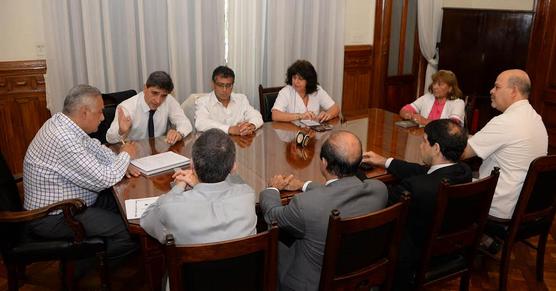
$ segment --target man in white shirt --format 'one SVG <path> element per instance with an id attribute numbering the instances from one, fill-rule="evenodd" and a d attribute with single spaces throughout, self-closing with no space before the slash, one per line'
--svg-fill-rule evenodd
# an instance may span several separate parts
<path id="1" fill-rule="evenodd" d="M 213 85 L 213 91 L 208 95 L 200 97 L 196 102 L 195 122 L 195 126 L 198 131 L 205 131 L 212 128 L 217 128 L 231 135 L 248 135 L 253 134 L 255 130 L 262 126 L 263 122 L 261 114 L 251 106 L 247 98 L 244 94 L 233 93 L 232 91 L 235 79 L 235 75 L 232 69 L 225 66 L 219 66 L 214 70 L 212 75 Z"/>
<path id="2" fill-rule="evenodd" d="M 174 88 L 171 77 L 165 72 L 161 71 L 152 72 L 147 81 L 143 91 L 136 95 L 124 101 L 119 105 L 115 114 L 115 118 L 107 132 L 106 139 L 109 143 L 116 143 L 126 139 L 133 140 L 138 140 L 166 135 L 166 142 L 173 144 L 188 135 L 192 130 L 192 125 L 185 115 L 179 104 L 174 97 L 170 94 Z"/>
<path id="3" fill-rule="evenodd" d="M 547 154 L 548 142 L 548 135 L 541 117 L 530 104 L 528 100 L 530 89 L 530 79 L 526 72 L 519 70 L 508 70 L 503 72 L 497 77 L 494 88 L 490 91 L 492 107 L 502 112 L 502 114 L 491 119 L 479 132 L 469 139 L 462 158 L 466 159 L 473 156 L 478 156 L 484 160 L 479 170 L 480 178 L 486 177 L 494 167 L 500 167 L 500 175 L 489 214 L 493 217 L 506 220 L 511 219 L 530 164 L 533 159 Z"/>

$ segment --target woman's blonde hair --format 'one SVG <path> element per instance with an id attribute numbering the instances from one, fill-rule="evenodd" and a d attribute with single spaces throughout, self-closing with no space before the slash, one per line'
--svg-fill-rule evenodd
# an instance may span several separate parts
<path id="1" fill-rule="evenodd" d="M 429 85 L 428 90 L 431 93 L 433 93 L 433 84 L 438 81 L 440 80 L 444 82 L 449 85 L 452 89 L 452 91 L 447 98 L 449 100 L 453 100 L 457 99 L 462 98 L 463 94 L 458 85 L 458 82 L 456 76 L 452 71 L 446 70 L 439 70 L 439 71 L 433 74 L 432 76 L 432 80 L 433 82 Z"/>

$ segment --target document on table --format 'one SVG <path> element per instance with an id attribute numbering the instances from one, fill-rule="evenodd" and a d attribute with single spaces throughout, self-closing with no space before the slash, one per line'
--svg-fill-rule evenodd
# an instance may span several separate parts
<path id="1" fill-rule="evenodd" d="M 138 168 L 140 172 L 148 176 L 154 174 L 189 164 L 190 159 L 186 157 L 171 151 L 161 153 L 141 158 L 131 161 L 131 164 Z"/>
<path id="2" fill-rule="evenodd" d="M 143 213 L 149 205 L 155 202 L 158 198 L 159 197 L 147 197 L 149 198 L 131 199 L 125 200 L 125 204 L 126 214 L 127 219 L 136 219 L 140 218 Z"/>

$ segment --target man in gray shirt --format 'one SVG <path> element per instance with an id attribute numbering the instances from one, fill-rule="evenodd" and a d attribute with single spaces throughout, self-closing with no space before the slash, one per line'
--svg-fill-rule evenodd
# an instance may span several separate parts
<path id="1" fill-rule="evenodd" d="M 178 171 L 173 175 L 176 184 L 168 193 L 163 195 L 146 209 L 141 218 L 140 223 L 146 232 L 161 242 L 165 240 L 167 234 L 172 233 L 177 244 L 190 244 L 216 242 L 244 237 L 256 233 L 255 194 L 254 190 L 242 181 L 240 177 L 229 175 L 235 167 L 235 146 L 229 135 L 218 129 L 210 129 L 199 136 L 192 147 L 192 160 L 191 169 Z M 192 186 L 190 190 L 185 189 Z"/>

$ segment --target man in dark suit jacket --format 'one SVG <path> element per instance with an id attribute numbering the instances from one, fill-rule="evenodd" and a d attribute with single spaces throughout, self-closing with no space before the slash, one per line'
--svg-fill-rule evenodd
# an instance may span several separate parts
<path id="1" fill-rule="evenodd" d="M 265 219 L 268 223 L 276 221 L 281 230 L 293 237 L 293 243 L 287 246 L 281 242 L 279 246 L 279 266 L 280 290 L 318 290 L 328 224 L 328 219 L 332 209 L 338 209 L 342 217 L 350 217 L 364 214 L 384 208 L 387 202 L 387 188 L 383 183 L 377 180 L 368 180 L 362 181 L 354 176 L 362 158 L 362 150 L 361 143 L 357 137 L 348 131 L 337 131 L 332 133 L 322 146 L 320 155 L 321 163 L 321 172 L 327 181 L 325 185 L 319 185 L 310 181 L 304 183 L 296 179 L 292 175 L 285 177 L 278 175 L 271 179 L 269 188 L 261 192 L 260 203 Z M 283 189 L 293 190 L 302 189 L 302 193 L 295 195 L 288 205 L 282 206 L 279 190 Z"/>
<path id="2" fill-rule="evenodd" d="M 473 177 L 470 168 L 465 164 L 458 162 L 461 155 L 467 144 L 467 132 L 455 122 L 448 119 L 441 119 L 430 122 L 425 128 L 425 132 L 420 147 L 421 156 L 425 165 L 416 164 L 390 158 L 387 159 L 373 152 L 368 152 L 364 154 L 363 162 L 378 166 L 385 167 L 389 173 L 395 176 L 401 182 L 393 186 L 389 200 L 393 202 L 398 200 L 403 191 L 409 191 L 411 196 L 408 219 L 405 237 L 402 241 L 400 250 L 397 276 L 395 284 L 398 290 L 406 290 L 411 279 L 412 274 L 419 259 L 427 231 L 435 210 L 436 197 L 441 181 L 445 179 L 451 184 L 470 182 Z"/>

